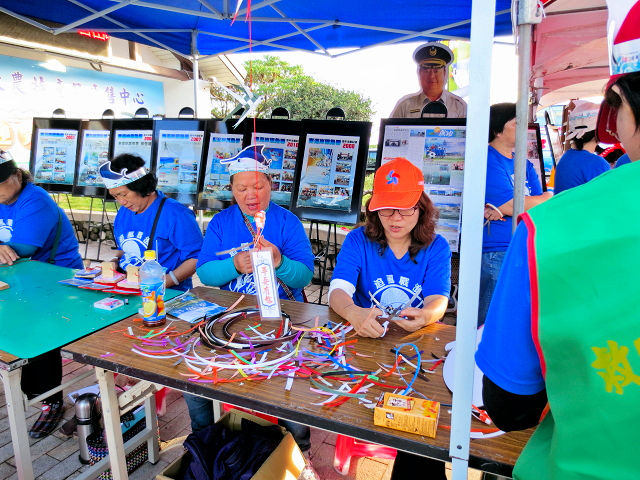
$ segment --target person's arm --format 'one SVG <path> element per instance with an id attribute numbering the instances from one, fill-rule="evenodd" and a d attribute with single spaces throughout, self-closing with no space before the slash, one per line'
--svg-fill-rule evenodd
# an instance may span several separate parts
<path id="1" fill-rule="evenodd" d="M 504 431 L 527 428 L 536 424 L 546 403 L 546 392 L 538 355 L 532 336 L 531 327 L 531 305 L 528 263 L 527 237 L 528 233 L 525 222 L 521 222 L 518 226 L 506 255 L 486 319 L 481 341 L 475 356 L 477 364 L 484 374 L 483 389 L 484 406 L 495 424 Z"/>
<path id="2" fill-rule="evenodd" d="M 303 288 L 309 284 L 313 276 L 313 270 L 309 269 L 306 265 L 298 261 L 290 259 L 286 256 L 282 254 L 282 261 L 275 271 L 276 275 L 288 286 L 294 288 Z"/>
<path id="3" fill-rule="evenodd" d="M 361 308 L 355 304 L 352 297 L 343 289 L 335 286 L 335 283 L 329 294 L 329 306 L 341 317 L 349 322 L 353 327 L 356 333 L 361 336 L 374 338 L 378 338 L 384 333 L 384 329 L 376 319 L 377 316 L 382 315 L 382 312 L 376 308 Z"/>
<path id="4" fill-rule="evenodd" d="M 31 257 L 37 250 L 36 246 L 18 243 L 8 242 L 10 243 L 4 243 L 0 242 L 0 264 L 12 265 L 17 259 L 22 258 Z"/>
<path id="5" fill-rule="evenodd" d="M 513 393 L 503 389 L 490 380 L 487 376 L 483 376 L 483 384 L 482 389 L 484 408 L 495 425 L 502 430 L 506 432 L 516 430 L 523 430 L 534 426 L 539 423 L 542 413 L 547 403 L 547 398 L 546 389 L 534 394 L 528 395 L 521 395 Z"/>
<path id="6" fill-rule="evenodd" d="M 196 271 L 197 258 L 190 258 L 181 263 L 181 264 L 172 271 L 173 277 L 168 271 L 165 275 L 165 281 L 166 287 L 172 287 L 177 285 L 186 279 L 191 277 Z M 174 281 L 174 276 L 176 281 L 178 282 Z"/>
<path id="7" fill-rule="evenodd" d="M 554 195 L 548 191 L 540 195 L 530 196 L 524 196 L 524 211 L 528 210 L 550 199 Z M 497 207 L 503 215 L 508 216 L 513 216 L 513 199 L 512 199 Z"/>
<path id="8" fill-rule="evenodd" d="M 234 257 L 230 257 L 222 260 L 211 260 L 198 266 L 196 271 L 201 282 L 206 285 L 211 286 L 220 286 L 225 285 L 240 275 L 234 264 Z"/>
<path id="9" fill-rule="evenodd" d="M 407 331 L 412 332 L 436 322 L 442 318 L 446 312 L 448 304 L 448 297 L 441 295 L 430 295 L 424 298 L 424 305 L 420 308 L 409 307 L 404 309 L 398 313 L 398 317 L 407 317 L 407 320 L 399 320 L 395 322 L 400 327 Z"/>

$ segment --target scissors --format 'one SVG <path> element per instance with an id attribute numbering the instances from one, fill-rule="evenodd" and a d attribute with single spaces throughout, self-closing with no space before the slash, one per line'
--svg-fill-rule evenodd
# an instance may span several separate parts
<path id="1" fill-rule="evenodd" d="M 413 296 L 405 303 L 396 308 L 389 306 L 385 306 L 381 305 L 371 292 L 369 292 L 370 298 L 373 303 L 383 312 L 383 315 L 377 317 L 378 320 L 382 320 L 397 321 L 406 320 L 406 318 L 397 316 L 398 313 L 404 309 L 410 306 L 417 297 L 420 291 L 416 291 Z"/>

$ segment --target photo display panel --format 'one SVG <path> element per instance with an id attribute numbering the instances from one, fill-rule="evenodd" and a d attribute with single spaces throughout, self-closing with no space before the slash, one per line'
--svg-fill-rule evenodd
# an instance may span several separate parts
<path id="1" fill-rule="evenodd" d="M 245 139 L 245 144 L 259 144 L 264 145 L 263 154 L 270 162 L 267 172 L 272 180 L 271 201 L 290 209 L 292 193 L 294 189 L 295 172 L 299 141 L 301 122 L 297 121 L 278 119 L 255 119 L 255 125 L 251 122 L 247 122 L 246 126 Z"/>
<path id="2" fill-rule="evenodd" d="M 424 189 L 439 211 L 436 232 L 444 237 L 448 242 L 452 252 L 458 252 L 460 233 L 466 132 L 465 119 L 382 119 L 378 151 L 379 166 L 396 157 L 405 157 L 424 172 Z"/>
<path id="3" fill-rule="evenodd" d="M 195 205 L 196 201 L 204 141 L 204 121 L 185 119 L 163 119 L 155 122 L 154 129 L 155 172 L 158 182 L 158 188 L 168 196 L 176 199 L 186 205 Z"/>
<path id="4" fill-rule="evenodd" d="M 127 119 L 123 120 L 113 120 L 112 148 L 112 158 L 124 153 L 135 155 L 141 157 L 145 162 L 145 167 L 151 171 L 152 163 L 153 124 L 154 120 L 150 119 Z"/>
<path id="5" fill-rule="evenodd" d="M 314 120 L 303 120 L 296 169 L 296 187 L 291 207 L 300 218 L 352 224 L 358 223 L 360 215 L 363 183 L 371 126 L 370 122 L 357 122 Z"/>
<path id="6" fill-rule="evenodd" d="M 104 119 L 100 120 L 87 120 L 82 122 L 82 128 L 80 132 L 80 141 L 79 154 L 76 169 L 73 191 L 73 195 L 90 196 L 100 196 L 104 195 L 105 187 L 98 170 L 100 165 L 109 160 L 109 149 L 112 124 L 111 120 Z"/>
<path id="7" fill-rule="evenodd" d="M 544 158 L 542 152 L 542 146 L 540 128 L 537 123 L 531 123 L 528 125 L 527 138 L 527 159 L 532 163 L 541 183 L 543 191 L 547 191 L 546 179 L 546 175 L 544 162 Z"/>
<path id="8" fill-rule="evenodd" d="M 233 129 L 234 120 L 225 121 L 213 119 L 207 121 L 205 144 L 205 162 L 202 171 L 197 203 L 197 209 L 222 209 L 229 205 L 232 197 L 229 175 L 228 166 L 220 164 L 220 160 L 232 157 L 243 149 L 244 126 L 242 123 L 237 129 Z"/>
<path id="9" fill-rule="evenodd" d="M 71 193 L 74 179 L 80 126 L 81 120 L 42 118 L 34 118 L 30 167 L 35 183 L 50 191 Z"/>

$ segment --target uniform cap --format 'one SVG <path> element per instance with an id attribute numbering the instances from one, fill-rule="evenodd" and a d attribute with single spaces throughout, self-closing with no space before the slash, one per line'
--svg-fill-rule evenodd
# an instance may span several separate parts
<path id="1" fill-rule="evenodd" d="M 445 65 L 449 65 L 452 61 L 454 57 L 453 53 L 449 47 L 439 42 L 428 42 L 417 47 L 413 55 L 414 61 L 420 65 L 424 64 Z"/>

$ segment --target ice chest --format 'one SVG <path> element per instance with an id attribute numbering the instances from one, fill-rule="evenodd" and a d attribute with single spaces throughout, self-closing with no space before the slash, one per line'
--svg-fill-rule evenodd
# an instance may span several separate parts
<path id="1" fill-rule="evenodd" d="M 265 461 L 259 469 L 251 478 L 251 480 L 288 480 L 292 478 L 298 478 L 305 466 L 305 459 L 302 453 L 291 434 L 283 429 L 283 438 L 277 447 Z M 222 416 L 217 423 L 221 423 L 233 431 L 239 431 L 241 428 L 241 422 L 243 418 L 248 419 L 260 425 L 267 426 L 272 424 L 271 422 L 242 411 L 236 410 L 231 410 Z M 156 480 L 175 480 L 180 470 L 181 464 L 183 457 L 180 457 L 172 463 L 160 474 L 156 476 Z"/>

